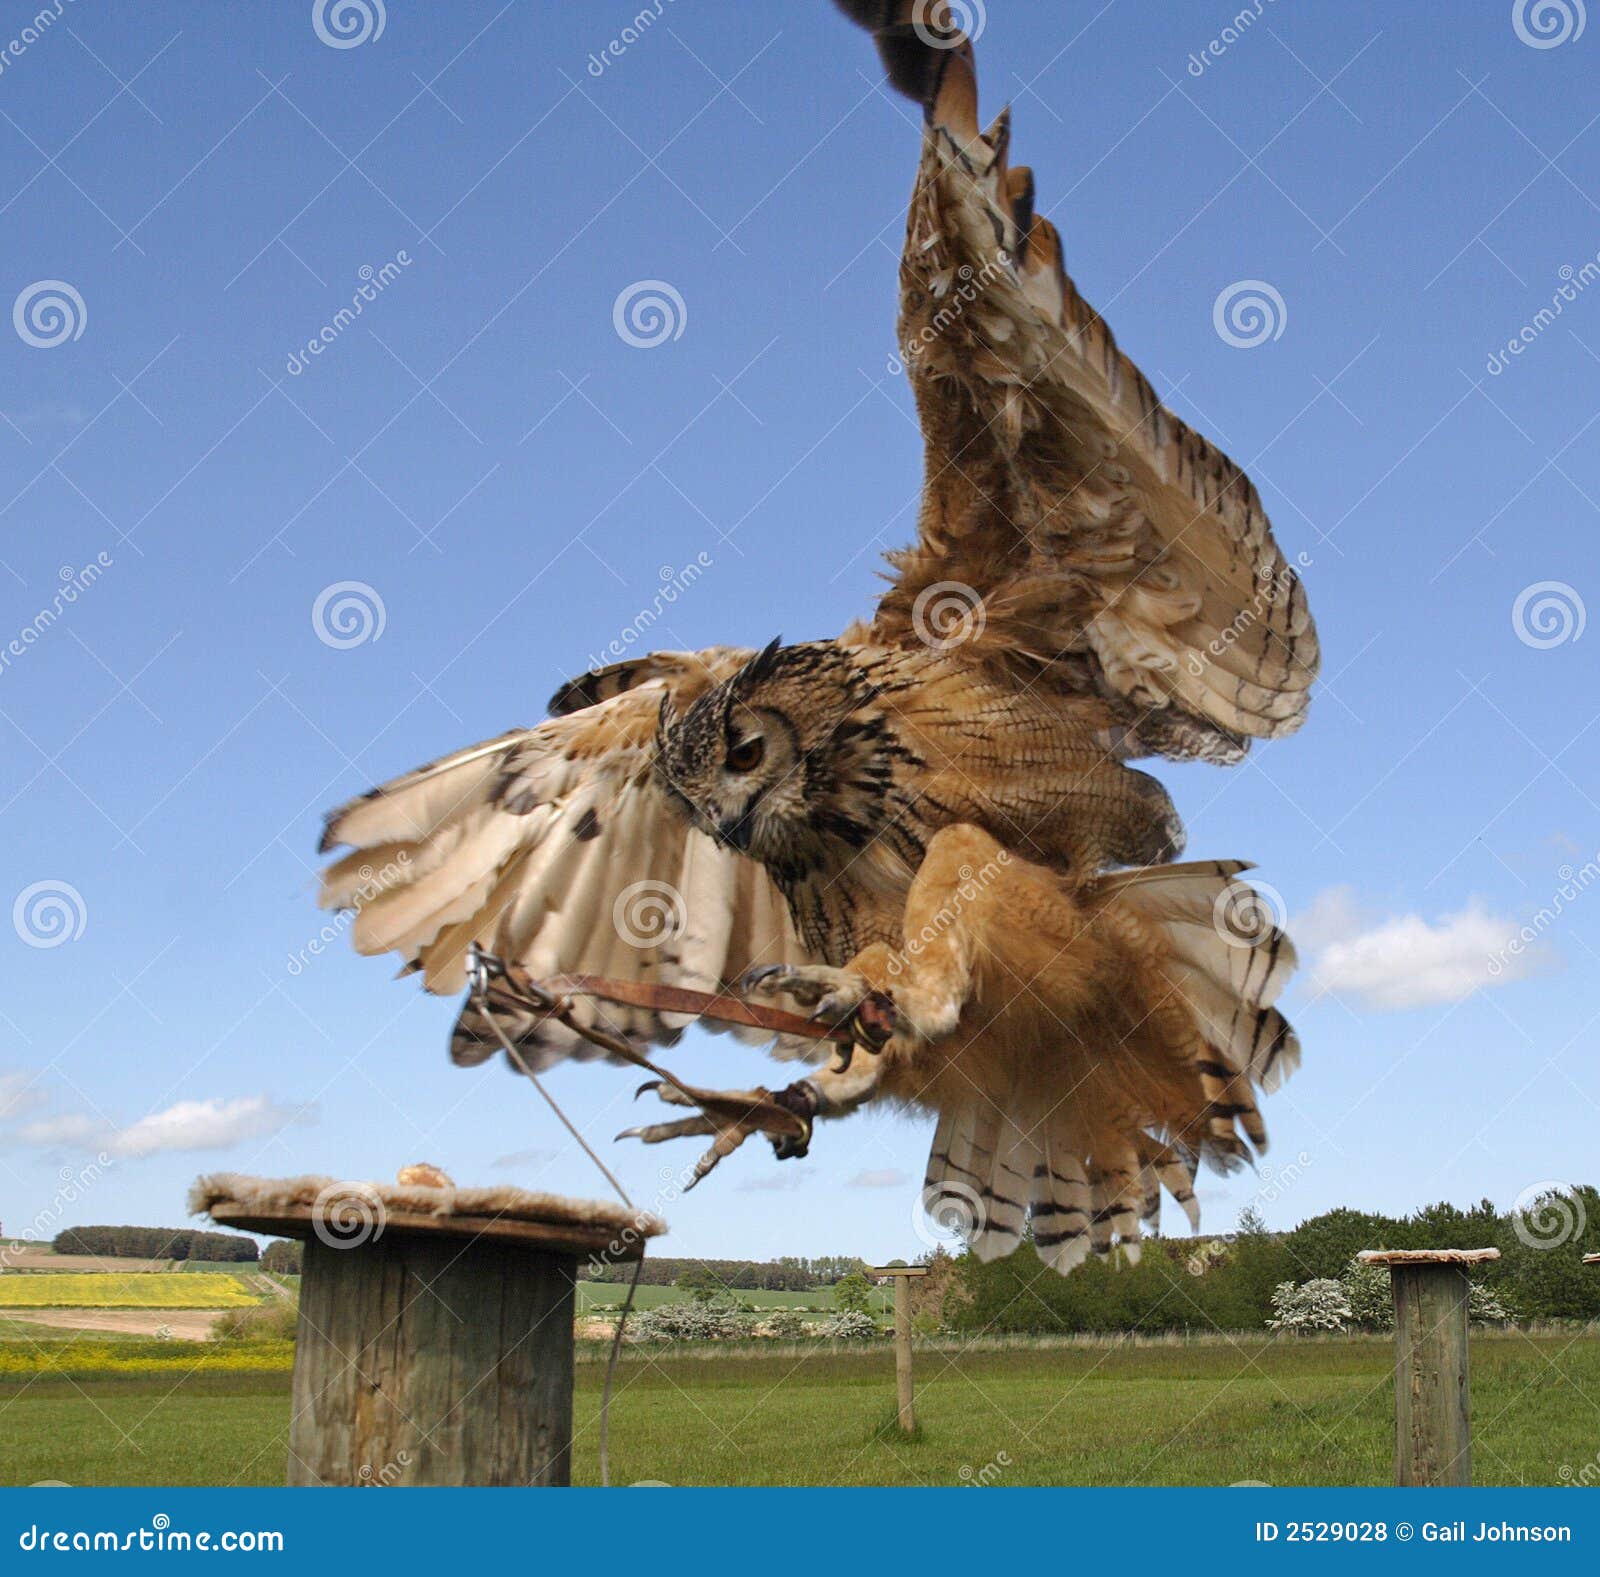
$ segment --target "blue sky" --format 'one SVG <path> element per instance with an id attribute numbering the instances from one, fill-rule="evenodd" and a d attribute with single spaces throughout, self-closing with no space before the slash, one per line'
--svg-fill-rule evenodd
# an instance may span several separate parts
<path id="1" fill-rule="evenodd" d="M 201 1169 L 381 1177 L 425 1157 L 459 1178 L 596 1194 L 600 1182 L 528 1088 L 495 1069 L 452 1070 L 444 1046 L 453 1010 L 337 943 L 314 955 L 313 846 L 326 807 L 421 760 L 539 717 L 547 694 L 653 605 L 664 573 L 707 565 L 651 633 L 667 647 L 827 636 L 867 605 L 880 552 L 911 537 L 921 454 L 904 379 L 892 373 L 894 265 L 917 147 L 916 112 L 881 89 L 871 46 L 821 2 L 675 4 L 624 46 L 637 4 L 390 6 L 381 32 L 352 48 L 323 42 L 310 4 L 79 6 L 25 40 L 37 0 L 0 10 L 0 304 L 16 304 L 0 338 L 0 894 L 15 923 L 0 927 L 0 1223 L 181 1222 L 186 1183 Z M 1512 0 L 1430 7 L 1284 0 L 1238 31 L 1229 5 L 1117 0 L 1100 8 L 993 0 L 978 47 L 986 110 L 1015 103 L 1014 155 L 1033 165 L 1077 282 L 1175 409 L 1251 469 L 1289 555 L 1303 554 L 1327 675 L 1305 730 L 1232 771 L 1160 765 L 1200 854 L 1253 857 L 1300 935 L 1309 964 L 1291 998 L 1306 1065 L 1266 1110 L 1275 1145 L 1261 1174 L 1205 1184 L 1207 1226 L 1221 1231 L 1252 1198 L 1276 1226 L 1340 1203 L 1397 1210 L 1592 1176 L 1600 1102 L 1592 976 L 1600 941 L 1595 653 L 1597 462 L 1600 210 L 1600 26 L 1540 36 Z M 677 1254 L 916 1253 L 913 1203 L 931 1123 L 883 1113 L 822 1129 L 807 1163 L 780 1167 L 754 1145 L 693 1196 L 664 1205 Z M 640 1198 L 686 1157 L 613 1146 L 635 1078 L 590 1066 L 555 1073 L 551 1084 Z M 680 335 L 639 348 L 613 327 L 616 300 L 644 280 L 681 297 Z M 1214 326 L 1217 301 L 1247 280 L 1270 286 L 1273 336 L 1241 348 Z M 763 1076 L 753 1052 L 703 1039 L 674 1054 L 685 1077 L 727 1086 Z M 319 639 L 312 609 L 346 581 L 366 603 L 343 645 Z M 291 360 L 384 265 L 359 318 L 296 372 Z M 103 1175 L 65 1199 L 62 1181 L 104 1151 Z"/>

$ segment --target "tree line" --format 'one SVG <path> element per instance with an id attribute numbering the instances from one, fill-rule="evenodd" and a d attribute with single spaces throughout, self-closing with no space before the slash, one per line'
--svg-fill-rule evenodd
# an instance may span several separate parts
<path id="1" fill-rule="evenodd" d="M 254 1239 L 233 1234 L 188 1229 L 124 1226 L 83 1226 L 64 1229 L 51 1241 L 55 1253 L 145 1259 L 256 1262 L 259 1251 Z"/>
<path id="2" fill-rule="evenodd" d="M 644 1261 L 641 1283 L 647 1285 L 676 1285 L 687 1273 L 709 1287 L 733 1290 L 808 1291 L 831 1286 L 863 1267 L 863 1260 L 852 1256 L 788 1257 L 772 1261 L 673 1258 L 648 1255 Z M 584 1265 L 583 1278 L 607 1283 L 632 1280 L 633 1264 Z"/>
<path id="3" fill-rule="evenodd" d="M 1286 1284 L 1348 1280 L 1353 1257 L 1363 1249 L 1498 1247 L 1502 1257 L 1474 1274 L 1497 1306 L 1519 1321 L 1592 1321 L 1600 1319 L 1600 1268 L 1582 1265 L 1583 1254 L 1600 1252 L 1600 1189 L 1584 1185 L 1543 1195 L 1519 1212 L 1502 1211 L 1486 1200 L 1466 1209 L 1442 1202 L 1401 1217 L 1341 1208 L 1311 1218 L 1286 1233 L 1269 1233 L 1255 1211 L 1245 1211 L 1235 1232 L 1215 1238 L 1148 1239 L 1137 1266 L 1120 1257 L 1089 1261 L 1064 1279 L 1040 1263 L 1028 1242 L 1012 1255 L 985 1265 L 969 1253 L 957 1258 L 939 1314 L 940 1324 L 971 1332 L 1169 1332 L 1262 1329 L 1279 1314 L 1273 1299 Z"/>

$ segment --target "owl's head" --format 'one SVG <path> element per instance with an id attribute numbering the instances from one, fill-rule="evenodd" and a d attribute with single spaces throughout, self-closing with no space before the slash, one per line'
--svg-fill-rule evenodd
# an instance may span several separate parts
<path id="1" fill-rule="evenodd" d="M 861 848 L 882 825 L 897 749 L 873 687 L 841 648 L 828 641 L 783 647 L 776 640 L 725 681 L 703 694 L 681 714 L 664 705 L 658 730 L 656 771 L 665 788 L 685 806 L 695 824 L 719 842 L 777 869 L 801 872 L 821 861 L 830 837 Z"/>

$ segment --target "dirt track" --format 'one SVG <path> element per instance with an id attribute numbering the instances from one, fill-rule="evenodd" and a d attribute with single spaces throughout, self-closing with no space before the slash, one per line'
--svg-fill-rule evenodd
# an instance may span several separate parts
<path id="1" fill-rule="evenodd" d="M 152 1336 L 164 1325 L 177 1339 L 196 1341 L 207 1339 L 220 1310 L 101 1310 L 59 1308 L 39 1310 L 6 1309 L 4 1317 L 53 1327 Z"/>

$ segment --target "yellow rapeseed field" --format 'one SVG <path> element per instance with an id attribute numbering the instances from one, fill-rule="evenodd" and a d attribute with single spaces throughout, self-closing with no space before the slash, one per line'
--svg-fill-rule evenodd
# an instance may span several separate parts
<path id="1" fill-rule="evenodd" d="M 33 1308 L 56 1307 L 146 1309 L 218 1309 L 251 1306 L 260 1300 L 235 1277 L 224 1273 L 68 1273 L 0 1274 L 0 1308 Z"/>

